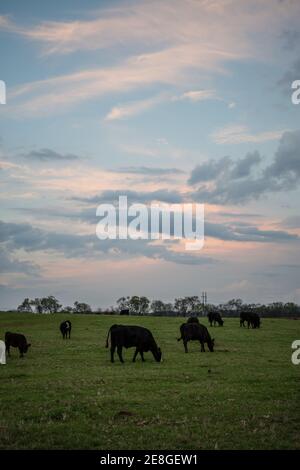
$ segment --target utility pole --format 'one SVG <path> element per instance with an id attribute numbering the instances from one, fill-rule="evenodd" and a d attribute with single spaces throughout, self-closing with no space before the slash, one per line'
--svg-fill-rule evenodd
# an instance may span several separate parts
<path id="1" fill-rule="evenodd" d="M 205 291 L 203 291 L 201 295 L 203 310 L 202 309 L 204 315 L 205 310 L 206 312 L 207 298 L 207 292 Z"/>

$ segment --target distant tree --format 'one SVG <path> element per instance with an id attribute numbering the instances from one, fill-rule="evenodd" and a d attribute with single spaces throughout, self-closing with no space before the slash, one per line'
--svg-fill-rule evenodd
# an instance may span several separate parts
<path id="1" fill-rule="evenodd" d="M 63 308 L 63 311 L 67 313 L 72 313 L 74 312 L 74 308 L 70 306 L 67 306 Z"/>
<path id="2" fill-rule="evenodd" d="M 74 304 L 74 312 L 77 313 L 91 313 L 92 311 L 91 307 L 87 303 L 75 301 Z"/>
<path id="3" fill-rule="evenodd" d="M 32 306 L 31 302 L 29 298 L 25 298 L 23 302 L 17 307 L 17 311 L 22 312 L 31 312 L 32 314 Z"/>
<path id="4" fill-rule="evenodd" d="M 194 311 L 199 311 L 200 307 L 201 309 L 201 304 L 198 296 L 189 296 L 191 297 L 185 296 L 187 297 L 180 298 L 176 298 L 174 302 L 174 310 L 185 315 Z"/>
<path id="5" fill-rule="evenodd" d="M 31 305 L 35 307 L 36 313 L 40 314 L 44 313 L 43 308 L 43 304 L 42 306 L 41 299 L 39 298 L 35 298 L 35 299 L 30 301 Z"/>
<path id="6" fill-rule="evenodd" d="M 132 296 L 129 301 L 129 309 L 133 312 L 137 314 L 139 313 L 140 303 L 140 298 L 137 296 Z"/>
<path id="7" fill-rule="evenodd" d="M 42 307 L 43 311 L 43 313 L 47 313 L 50 314 L 58 312 L 61 308 L 62 306 L 57 299 L 53 296 L 49 296 L 41 299 L 40 298 L 40 303 Z"/>
<path id="8" fill-rule="evenodd" d="M 150 301 L 147 297 L 143 296 L 141 297 L 140 298 L 140 303 L 139 310 L 139 314 L 143 314 L 147 313 L 149 309 Z"/>
<path id="9" fill-rule="evenodd" d="M 173 310 L 173 306 L 172 303 L 164 303 L 163 301 L 159 300 L 153 300 L 151 303 L 151 308 L 150 306 L 151 311 L 156 312 L 169 312 Z"/>
<path id="10" fill-rule="evenodd" d="M 165 303 L 160 300 L 153 300 L 151 303 L 151 311 L 156 312 L 161 312 L 165 311 Z"/>
<path id="11" fill-rule="evenodd" d="M 143 296 L 139 297 L 140 296 L 131 296 L 133 297 L 122 298 L 118 300 L 120 300 L 119 305 L 119 309 L 121 310 L 120 306 L 121 307 L 125 309 L 129 309 L 132 313 L 140 315 L 147 313 L 149 309 L 150 301 L 147 297 Z"/>
<path id="12" fill-rule="evenodd" d="M 130 297 L 128 296 L 126 297 L 122 297 L 117 300 L 117 309 L 120 311 L 124 309 L 130 309 Z"/>
<path id="13" fill-rule="evenodd" d="M 173 312 L 174 307 L 172 303 L 170 302 L 164 304 L 165 306 L 165 311 L 171 312 L 172 310 Z"/>

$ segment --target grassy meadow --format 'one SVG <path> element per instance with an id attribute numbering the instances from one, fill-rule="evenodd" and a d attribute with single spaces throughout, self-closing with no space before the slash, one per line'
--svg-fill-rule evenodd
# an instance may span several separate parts
<path id="1" fill-rule="evenodd" d="M 20 359 L 18 350 L 14 348 L 6 366 L 0 366 L 0 449 L 179 449 L 300 449 L 300 367 L 291 363 L 291 342 L 300 338 L 300 320 L 263 319 L 261 330 L 250 330 L 239 327 L 239 319 L 225 319 L 224 327 L 208 328 L 217 343 L 215 353 L 200 353 L 199 342 L 188 343 L 189 353 L 185 355 L 182 342 L 177 342 L 180 324 L 186 320 L 181 318 L 123 317 L 96 315 L 45 315 L 0 313 L 0 339 L 8 331 L 23 333 L 32 345 L 24 359 Z M 110 363 L 109 350 L 105 349 L 107 330 L 114 323 L 141 325 L 151 329 L 163 353 L 163 363 L 156 363 L 151 353 L 145 353 L 146 362 L 142 363 L 139 355 L 135 364 L 131 362 L 134 349 L 124 351 L 125 365 L 120 363 L 116 353 L 114 365 Z M 63 341 L 59 329 L 60 322 L 69 318 L 72 322 L 72 339 Z M 209 325 L 205 317 L 202 322 Z"/>

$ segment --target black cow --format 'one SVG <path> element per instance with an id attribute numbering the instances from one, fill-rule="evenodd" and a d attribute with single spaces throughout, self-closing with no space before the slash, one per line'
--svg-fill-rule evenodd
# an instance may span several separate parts
<path id="1" fill-rule="evenodd" d="M 209 312 L 207 316 L 211 327 L 216 325 L 217 322 L 219 326 L 223 326 L 224 322 L 222 318 L 221 317 L 220 313 L 216 312 Z"/>
<path id="2" fill-rule="evenodd" d="M 139 352 L 143 363 L 144 361 L 144 357 L 143 353 L 146 352 L 151 351 L 156 361 L 161 362 L 162 354 L 153 337 L 152 333 L 148 329 L 138 326 L 112 325 L 108 332 L 106 343 L 106 348 L 108 348 L 109 335 L 110 335 L 111 349 L 111 362 L 114 363 L 114 353 L 116 348 L 120 360 L 123 364 L 122 349 L 123 347 L 127 348 L 134 347 L 136 348 L 133 358 L 134 363 Z"/>
<path id="3" fill-rule="evenodd" d="M 248 329 L 249 329 L 251 325 L 252 328 L 259 328 L 260 326 L 260 318 L 258 314 L 254 312 L 246 311 L 240 313 L 240 328 L 241 326 L 245 327 L 245 322 L 247 322 Z"/>
<path id="4" fill-rule="evenodd" d="M 21 359 L 24 355 L 28 350 L 28 349 L 31 345 L 32 344 L 28 343 L 24 335 L 22 334 L 13 333 L 9 332 L 5 332 L 5 343 L 8 356 L 10 356 L 10 347 L 15 347 L 19 349 Z"/>
<path id="5" fill-rule="evenodd" d="M 214 350 L 214 339 L 212 339 L 207 329 L 204 325 L 195 323 L 185 323 L 180 326 L 180 330 L 181 336 L 177 341 L 183 340 L 185 352 L 188 352 L 187 346 L 187 342 L 193 340 L 198 340 L 201 345 L 201 352 L 205 352 L 204 344 L 207 343 L 208 348 L 212 353 Z"/>
<path id="6" fill-rule="evenodd" d="M 193 316 L 194 317 L 189 317 L 187 321 L 188 325 L 190 323 L 198 323 L 199 325 L 199 320 L 198 318 Z"/>
<path id="7" fill-rule="evenodd" d="M 60 325 L 60 330 L 62 334 L 64 340 L 65 339 L 70 338 L 72 326 L 70 321 L 68 320 L 63 322 Z"/>
<path id="8" fill-rule="evenodd" d="M 246 327 L 245 326 L 245 322 L 247 322 L 248 329 L 249 329 L 251 325 L 252 328 L 259 328 L 260 326 L 260 318 L 257 313 L 252 312 L 248 311 L 245 311 L 240 313 L 240 326 Z"/>
<path id="9" fill-rule="evenodd" d="M 120 311 L 120 315 L 129 315 L 129 309 L 123 309 Z"/>

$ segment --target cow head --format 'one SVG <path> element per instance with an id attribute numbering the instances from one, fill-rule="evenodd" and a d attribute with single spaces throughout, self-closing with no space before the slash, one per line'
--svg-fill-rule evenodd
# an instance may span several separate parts
<path id="1" fill-rule="evenodd" d="M 160 348 L 158 347 L 153 353 L 154 357 L 157 362 L 161 362 L 162 360 L 162 353 Z"/>
<path id="2" fill-rule="evenodd" d="M 28 350 L 28 349 L 31 345 L 31 343 L 29 343 L 25 345 L 24 348 L 24 352 L 25 354 Z"/>
<path id="3" fill-rule="evenodd" d="M 220 321 L 220 325 L 223 326 L 224 322 L 225 321 L 221 319 Z"/>
<path id="4" fill-rule="evenodd" d="M 210 351 L 210 352 L 214 352 L 214 348 L 215 340 L 213 339 L 211 339 L 207 344 Z"/>

